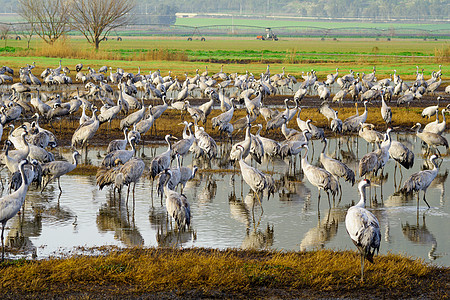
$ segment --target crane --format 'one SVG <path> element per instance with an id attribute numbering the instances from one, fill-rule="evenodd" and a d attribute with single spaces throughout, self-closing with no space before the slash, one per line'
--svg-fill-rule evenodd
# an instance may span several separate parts
<path id="1" fill-rule="evenodd" d="M 318 198 L 320 204 L 320 190 L 322 189 L 326 191 L 328 196 L 328 201 L 330 205 L 329 191 L 331 191 L 334 198 L 338 190 L 338 183 L 332 174 L 324 169 L 312 165 L 307 161 L 308 147 L 305 143 L 300 147 L 306 149 L 305 153 L 301 160 L 302 165 L 302 169 L 306 177 L 311 184 L 318 188 L 319 195 Z"/>
<path id="2" fill-rule="evenodd" d="M 378 254 L 381 240 L 381 235 L 379 223 L 376 217 L 369 211 L 365 209 L 366 193 L 366 187 L 371 185 L 369 179 L 364 179 L 358 184 L 358 188 L 360 195 L 360 201 L 355 205 L 348 209 L 345 221 L 346 229 L 350 237 L 360 253 L 361 261 L 361 281 L 364 281 L 364 263 L 365 259 L 372 263 L 375 250 L 376 250 Z"/>
<path id="3" fill-rule="evenodd" d="M 405 181 L 401 190 L 402 192 L 407 193 L 423 190 L 424 193 L 423 198 L 429 209 L 430 207 L 426 199 L 426 192 L 431 183 L 437 175 L 439 170 L 436 160 L 438 159 L 437 155 L 433 155 L 429 158 L 434 167 L 430 170 L 425 170 L 417 172 L 411 175 L 408 180 Z M 419 199 L 419 193 L 418 195 L 418 201 Z M 416 204 L 419 205 L 419 203 Z"/>
<path id="4" fill-rule="evenodd" d="M 169 181 L 172 176 L 172 170 L 167 169 L 163 172 L 167 175 L 165 184 L 164 185 L 164 193 L 166 196 L 166 208 L 168 213 L 175 221 L 180 232 L 185 230 L 185 229 L 190 227 L 191 213 L 190 206 L 185 195 L 181 194 L 169 189 L 167 185 Z"/>
<path id="5" fill-rule="evenodd" d="M 0 221 L 2 224 L 2 231 L 1 235 L 2 245 L 2 261 L 4 261 L 5 248 L 4 245 L 4 231 L 7 221 L 15 216 L 19 211 L 24 203 L 26 194 L 28 189 L 28 182 L 24 172 L 24 167 L 28 162 L 27 160 L 23 160 L 19 162 L 19 169 L 22 179 L 22 183 L 17 190 L 10 194 L 0 198 Z"/>
<path id="6" fill-rule="evenodd" d="M 75 150 L 72 155 L 73 159 L 73 163 L 65 161 L 53 161 L 42 165 L 42 183 L 43 187 L 41 193 L 52 180 L 57 179 L 58 181 L 58 188 L 62 194 L 62 190 L 60 184 L 60 177 L 70 172 L 76 168 L 77 164 L 77 157 L 81 155 Z"/>

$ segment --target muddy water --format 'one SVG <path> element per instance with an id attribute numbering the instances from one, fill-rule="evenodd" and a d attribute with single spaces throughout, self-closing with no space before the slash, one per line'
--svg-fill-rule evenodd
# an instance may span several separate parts
<path id="1" fill-rule="evenodd" d="M 71 175 L 61 177 L 62 194 L 54 182 L 42 193 L 30 187 L 26 200 L 24 213 L 13 218 L 7 223 L 6 242 L 8 246 L 7 257 L 33 257 L 42 258 L 79 251 L 77 247 L 111 245 L 122 247 L 137 246 L 155 247 L 162 246 L 228 248 L 248 248 L 304 251 L 321 248 L 342 249 L 355 249 L 346 231 L 344 222 L 346 211 L 351 204 L 359 200 L 357 188 L 341 180 L 344 195 L 329 206 L 326 194 L 322 193 L 321 200 L 318 204 L 318 190 L 302 176 L 299 158 L 295 162 L 295 167 L 290 167 L 288 161 L 278 160 L 272 162 L 265 161 L 258 168 L 264 172 L 271 171 L 277 183 L 277 192 L 268 200 L 266 195 L 261 207 L 241 178 L 240 172 L 233 173 L 233 167 L 226 156 L 230 145 L 221 145 L 223 159 L 219 159 L 212 162 L 192 161 L 190 155 L 185 158 L 183 164 L 187 166 L 198 165 L 201 170 L 215 170 L 200 172 L 193 181 L 189 182 L 184 191 L 190 203 L 193 217 L 191 231 L 178 235 L 167 216 L 166 211 L 147 176 L 136 185 L 135 200 L 126 201 L 126 189 L 120 197 L 107 187 L 100 191 L 96 185 L 94 176 Z M 427 193 L 430 210 L 421 199 L 417 208 L 417 198 L 397 196 L 394 192 L 412 173 L 422 169 L 427 162 L 423 160 L 421 142 L 411 135 L 393 134 L 393 139 L 401 140 L 413 150 L 416 156 L 414 168 L 394 172 L 395 162 L 391 159 L 386 166 L 382 177 L 373 179 L 379 186 L 371 188 L 367 205 L 379 220 L 382 234 L 381 253 L 399 253 L 416 257 L 439 265 L 450 266 L 450 235 L 448 229 L 450 218 L 450 196 L 447 177 L 450 165 L 448 156 L 439 160 L 440 166 L 439 174 Z M 357 159 L 373 149 L 363 140 L 354 138 L 330 139 L 327 153 L 344 161 L 353 169 L 357 170 Z M 140 148 L 139 154 L 148 164 L 152 156 L 167 150 L 165 145 Z M 94 165 L 100 164 L 104 148 L 92 148 L 83 159 Z M 316 164 L 323 144 L 314 140 L 314 153 L 308 153 L 309 161 Z M 60 149 L 58 154 L 70 159 L 69 149 Z M 6 186 L 8 175 L 3 170 L 1 176 Z"/>

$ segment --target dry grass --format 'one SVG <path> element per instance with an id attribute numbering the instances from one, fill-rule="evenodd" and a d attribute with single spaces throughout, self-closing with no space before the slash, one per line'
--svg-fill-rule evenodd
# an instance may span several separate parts
<path id="1" fill-rule="evenodd" d="M 450 62 L 450 46 L 448 45 L 444 46 L 440 47 L 442 48 L 435 48 L 435 59 L 436 63 L 443 64 L 441 63 L 446 63 Z"/>
<path id="2" fill-rule="evenodd" d="M 20 51 L 14 54 L 15 56 L 34 57 L 45 57 L 58 58 L 92 60 L 104 60 L 117 61 L 121 60 L 132 61 L 187 61 L 188 58 L 184 51 L 173 51 L 166 49 L 158 49 L 142 50 L 141 52 L 111 51 L 99 50 L 94 52 L 92 48 L 82 48 L 78 45 L 76 45 L 67 38 L 60 38 L 51 46 L 43 42 L 33 49 L 28 49 Z"/>
<path id="3" fill-rule="evenodd" d="M 0 268 L 0 290 L 2 294 L 11 295 L 69 296 L 74 293 L 84 292 L 93 295 L 106 295 L 113 297 L 124 295 L 149 295 L 164 292 L 171 292 L 180 295 L 189 291 L 195 291 L 205 296 L 211 296 L 217 293 L 224 295 L 245 295 L 249 297 L 257 297 L 264 288 L 263 295 L 268 296 L 275 291 L 283 290 L 290 295 L 300 295 L 307 290 L 322 296 L 386 296 L 386 291 L 393 297 L 424 297 L 439 298 L 448 297 L 449 269 L 433 267 L 417 260 L 391 254 L 375 258 L 375 264 L 367 265 L 365 282 L 360 282 L 359 254 L 351 251 L 338 252 L 330 250 L 324 250 L 308 252 L 289 252 L 192 249 L 179 250 L 171 249 L 149 249 L 135 248 L 123 250 L 114 249 L 106 255 L 96 256 L 77 255 L 64 259 L 51 259 L 39 261 L 30 261 L 20 260 L 3 263 Z"/>

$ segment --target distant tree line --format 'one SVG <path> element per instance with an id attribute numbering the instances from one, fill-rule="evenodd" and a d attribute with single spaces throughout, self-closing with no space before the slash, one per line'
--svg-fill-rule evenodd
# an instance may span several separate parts
<path id="1" fill-rule="evenodd" d="M 175 20 L 175 13 L 179 12 L 192 13 L 228 13 L 236 15 L 290 15 L 300 17 L 349 18 L 369 18 L 377 20 L 397 19 L 418 20 L 434 19 L 447 20 L 450 14 L 448 0 L 325 0 L 235 0 L 221 1 L 199 0 L 167 0 L 163 2 L 159 0 L 144 0 L 138 2 L 135 10 L 140 16 L 136 21 L 148 24 L 173 24 Z"/>

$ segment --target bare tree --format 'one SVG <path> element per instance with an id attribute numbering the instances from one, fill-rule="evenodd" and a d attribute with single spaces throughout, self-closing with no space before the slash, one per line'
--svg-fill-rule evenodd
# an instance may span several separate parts
<path id="1" fill-rule="evenodd" d="M 1 40 L 2 38 L 5 42 L 4 48 L 5 47 L 6 49 L 7 43 L 8 35 L 11 28 L 10 28 L 9 24 L 4 23 L 6 24 L 0 24 L 0 32 Z"/>
<path id="2" fill-rule="evenodd" d="M 21 32 L 23 37 L 27 40 L 27 49 L 31 48 L 30 47 L 30 44 L 32 37 L 35 33 L 36 24 L 34 21 L 30 21 L 32 22 L 24 23 L 20 24 L 20 32 Z"/>
<path id="3" fill-rule="evenodd" d="M 63 35 L 70 30 L 69 24 L 70 22 L 70 13 L 71 5 L 69 5 L 69 0 L 19 0 L 18 9 L 17 13 L 31 24 L 35 24 L 35 32 L 47 43 L 52 44 Z"/>
<path id="4" fill-rule="evenodd" d="M 132 0 L 73 0 L 72 5 L 71 16 L 75 24 L 77 30 L 81 31 L 89 43 L 95 46 L 98 51 L 100 42 L 105 40 L 110 31 L 117 28 L 128 24 L 130 19 L 129 13 L 134 7 L 136 3 Z"/>

